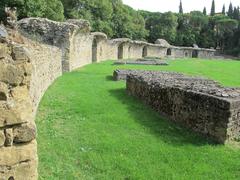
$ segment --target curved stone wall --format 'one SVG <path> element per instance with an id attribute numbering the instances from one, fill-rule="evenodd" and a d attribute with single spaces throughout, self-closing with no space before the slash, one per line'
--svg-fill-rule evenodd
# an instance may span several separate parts
<path id="1" fill-rule="evenodd" d="M 84 20 L 69 20 L 66 22 L 55 22 L 47 19 L 35 18 L 29 18 L 18 21 L 18 31 L 17 36 L 20 36 L 21 41 L 14 41 L 14 38 L 6 39 L 0 43 L 0 137 L 0 180 L 12 179 L 23 180 L 37 179 L 37 155 L 36 128 L 34 120 L 38 105 L 44 93 L 53 82 L 57 78 L 65 72 L 68 72 L 87 64 L 108 60 L 139 58 L 144 56 L 167 57 L 167 49 L 171 48 L 174 52 L 174 46 L 165 47 L 161 44 L 151 44 L 139 41 L 133 41 L 129 39 L 121 39 L 109 40 L 105 34 L 101 33 L 90 33 L 91 29 L 89 23 Z M 198 49 L 199 56 L 214 56 L 214 50 Z M 172 53 L 176 57 L 183 57 L 176 53 Z M 189 51 L 193 51 L 195 49 L 190 47 Z"/>
<path id="2" fill-rule="evenodd" d="M 0 119 L 0 179 L 6 180 L 7 179 L 37 179 L 37 147 L 35 137 L 36 139 L 36 129 L 34 119 L 35 106 L 30 91 L 32 84 L 32 76 L 34 69 L 30 53 L 25 46 L 9 42 L 7 43 L 0 43 L 1 52 L 0 53 Z"/>

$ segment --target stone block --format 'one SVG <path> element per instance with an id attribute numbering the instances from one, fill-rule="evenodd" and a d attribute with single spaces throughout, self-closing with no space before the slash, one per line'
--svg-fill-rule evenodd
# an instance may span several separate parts
<path id="1" fill-rule="evenodd" d="M 16 109 L 10 109 L 10 110 L 8 109 L 0 108 L 0 115 L 1 113 L 0 120 L 0 127 L 8 126 L 13 125 L 24 123 L 28 122 L 29 120 L 28 116 L 30 116 L 27 114 L 32 112 L 30 111 L 26 111 L 25 109 L 25 112 L 21 112 L 21 108 L 20 111 L 20 112 Z"/>
<path id="2" fill-rule="evenodd" d="M 13 129 L 14 143 L 23 143 L 30 142 L 36 138 L 36 129 L 35 125 L 34 125 L 30 123 L 26 124 L 25 124 L 18 127 L 16 127 Z"/>
<path id="3" fill-rule="evenodd" d="M 4 146 L 5 140 L 5 135 L 3 130 L 0 130 L 0 147 Z"/>
<path id="4" fill-rule="evenodd" d="M 6 83 L 14 86 L 18 86 L 23 80 L 24 78 L 24 74 L 23 70 L 19 68 L 12 64 L 7 64 L 3 62 L 0 62 L 0 80 Z"/>
<path id="5" fill-rule="evenodd" d="M 13 45 L 12 52 L 12 56 L 15 61 L 29 61 L 30 59 L 30 55 L 28 51 L 25 47 L 19 45 L 15 45 L 14 47 Z"/>
<path id="6" fill-rule="evenodd" d="M 5 146 L 12 146 L 13 144 L 13 129 L 11 128 L 6 129 L 4 131 L 6 140 L 5 138 Z"/>
<path id="7" fill-rule="evenodd" d="M 0 38 L 7 38 L 8 37 L 8 33 L 6 29 L 3 25 L 0 25 Z"/>
<path id="8" fill-rule="evenodd" d="M 9 51 L 9 50 L 6 44 L 4 44 L 0 43 L 0 59 L 5 58 L 7 55 Z"/>
<path id="9" fill-rule="evenodd" d="M 5 83 L 1 82 L 0 83 L 0 101 L 6 101 L 8 97 L 8 87 Z"/>
<path id="10" fill-rule="evenodd" d="M 0 171 L 1 175 L 0 176 L 0 180 L 7 180 L 10 178 L 22 180 L 22 179 L 27 180 L 33 180 L 37 179 L 37 145 L 36 141 L 32 141 L 32 142 L 27 144 L 8 147 L 4 147 L 0 148 Z"/>

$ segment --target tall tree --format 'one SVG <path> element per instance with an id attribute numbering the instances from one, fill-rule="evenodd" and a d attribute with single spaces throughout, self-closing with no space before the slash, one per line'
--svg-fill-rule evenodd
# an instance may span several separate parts
<path id="1" fill-rule="evenodd" d="M 213 16 L 215 15 L 215 0 L 212 1 L 211 11 L 210 15 Z"/>
<path id="2" fill-rule="evenodd" d="M 64 19 L 64 8 L 62 2 L 59 0 L 45 0 L 46 2 L 46 7 L 44 11 L 44 17 L 46 17 L 53 20 L 58 21 L 63 21 Z"/>
<path id="3" fill-rule="evenodd" d="M 233 16 L 233 7 L 232 3 L 230 3 L 228 11 L 228 13 L 227 13 L 230 18 L 234 17 Z"/>
<path id="4" fill-rule="evenodd" d="M 183 14 L 183 11 L 182 0 L 180 0 L 179 11 L 180 14 Z"/>
<path id="5" fill-rule="evenodd" d="M 215 25 L 217 41 L 217 46 L 219 46 L 223 52 L 231 42 L 230 40 L 233 35 L 234 35 L 234 31 L 236 30 L 238 26 L 238 22 L 237 21 L 225 16 L 217 16 L 216 18 L 215 16 L 215 21 L 216 27 Z"/>
<path id="6" fill-rule="evenodd" d="M 234 7 L 233 15 L 233 19 L 239 20 L 240 18 L 240 16 L 239 7 Z"/>
<path id="7" fill-rule="evenodd" d="M 226 14 L 226 10 L 225 5 L 224 3 L 222 10 L 222 14 L 225 15 Z"/>
<path id="8" fill-rule="evenodd" d="M 207 13 L 206 6 L 205 8 L 204 6 L 203 13 L 206 17 Z"/>
<path id="9" fill-rule="evenodd" d="M 173 43 L 175 42 L 177 27 L 178 24 L 177 19 L 178 19 L 176 15 L 173 13 L 169 12 L 161 14 L 162 13 L 152 13 L 146 20 L 146 27 L 148 31 L 149 29 L 149 35 L 148 39 L 150 42 L 154 42 L 157 39 L 161 38 L 165 39 L 171 43 Z"/>

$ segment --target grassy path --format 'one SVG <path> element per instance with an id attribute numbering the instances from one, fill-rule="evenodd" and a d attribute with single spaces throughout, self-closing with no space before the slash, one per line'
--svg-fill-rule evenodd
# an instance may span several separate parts
<path id="1" fill-rule="evenodd" d="M 40 105 L 37 117 L 38 135 L 39 173 L 40 179 L 64 179 L 68 180 L 83 179 L 120 180 L 183 179 L 224 179 L 240 179 L 240 150 L 226 146 L 214 144 L 185 129 L 181 128 L 166 120 L 137 100 L 125 94 L 125 82 L 112 82 L 111 77 L 114 68 L 146 68 L 146 66 L 114 66 L 110 62 L 88 65 L 76 71 L 66 74 L 58 79 L 47 91 Z M 240 86 L 240 62 L 232 61 L 181 60 L 183 61 L 172 61 L 168 67 L 147 66 L 147 69 L 175 71 L 205 76 L 209 77 L 229 86 Z"/>

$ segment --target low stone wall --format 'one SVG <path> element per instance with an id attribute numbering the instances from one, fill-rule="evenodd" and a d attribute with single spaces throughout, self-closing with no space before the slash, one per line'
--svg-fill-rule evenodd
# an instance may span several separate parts
<path id="1" fill-rule="evenodd" d="M 218 142 L 223 143 L 229 140 L 234 140 L 240 138 L 240 89 L 234 88 L 225 88 L 221 86 L 216 82 L 208 79 L 186 76 L 182 74 L 165 72 L 147 71 L 141 71 L 137 72 L 135 71 L 127 75 L 127 92 L 131 95 L 136 96 L 161 114 L 167 117 L 173 121 L 202 134 L 213 138 Z"/>
<path id="2" fill-rule="evenodd" d="M 209 49 L 200 48 L 186 47 L 182 47 L 170 46 L 168 49 L 170 53 L 168 56 L 170 57 L 177 58 L 201 58 L 210 59 L 214 58 L 215 54 L 215 50 Z"/>
<path id="3" fill-rule="evenodd" d="M 167 47 L 164 47 L 160 45 L 156 45 L 148 44 L 146 47 L 147 55 L 145 56 L 150 57 L 154 57 L 165 58 L 167 55 Z"/>
<path id="4" fill-rule="evenodd" d="M 131 74 L 131 73 L 135 74 L 136 73 L 145 72 L 141 70 L 129 70 L 125 69 L 127 70 L 115 70 L 113 73 L 113 78 L 115 81 L 126 80 L 127 79 L 127 75 Z"/>
<path id="5" fill-rule="evenodd" d="M 119 60 L 114 62 L 115 65 L 152 65 L 163 66 L 170 65 L 166 62 L 168 61 L 162 60 L 146 59 L 138 59 L 136 60 Z"/>

